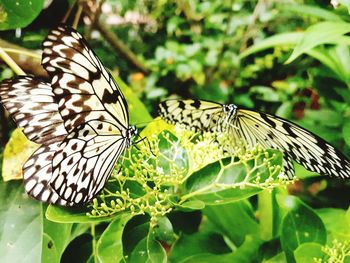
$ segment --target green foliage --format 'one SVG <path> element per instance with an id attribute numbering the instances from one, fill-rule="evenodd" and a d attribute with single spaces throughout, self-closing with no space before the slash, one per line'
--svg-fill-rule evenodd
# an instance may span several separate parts
<path id="1" fill-rule="evenodd" d="M 14 29 L 18 28 L 25 27 L 31 23 L 39 14 L 43 8 L 44 0 L 33 0 L 29 1 L 25 0 L 18 0 L 14 1 L 10 0 L 2 0 L 0 3 L 0 30 L 5 30 Z"/>
<path id="2" fill-rule="evenodd" d="M 338 1 L 341 5 L 334 9 L 328 2 L 323 4 L 313 1 L 204 1 L 200 0 L 188 1 L 109 1 L 113 15 L 119 14 L 125 17 L 133 11 L 152 23 L 139 24 L 127 23 L 113 28 L 120 39 L 129 46 L 150 70 L 149 74 L 140 73 L 109 48 L 104 38 L 91 40 L 94 49 L 109 67 L 117 67 L 126 83 L 116 78 L 128 102 L 131 124 L 145 127 L 139 136 L 147 138 L 127 151 L 119 161 L 106 187 L 90 205 L 76 208 L 48 207 L 28 198 L 19 182 L 0 182 L 0 259 L 11 262 L 64 262 L 68 260 L 87 262 L 302 262 L 350 262 L 350 212 L 348 199 L 349 182 L 323 179 L 297 165 L 296 174 L 299 180 L 288 182 L 281 176 L 282 154 L 274 150 L 263 150 L 258 147 L 249 152 L 241 152 L 239 147 L 228 147 L 233 151 L 225 152 L 214 140 L 211 134 L 196 135 L 152 118 L 150 112 L 154 113 L 158 101 L 167 95 L 174 95 L 232 103 L 273 113 L 294 120 L 336 146 L 348 156 L 350 152 L 350 50 L 348 1 Z M 2 1 L 0 5 L 0 30 L 24 28 L 42 11 L 43 1 Z M 28 142 L 15 131 L 7 148 L 14 151 L 4 153 L 3 178 L 13 179 L 24 161 Z M 46 26 L 39 29 L 23 29 L 23 36 L 15 40 L 13 32 L 1 34 L 7 40 L 28 48 L 39 48 Z M 1 79 L 13 76 L 11 69 L 1 67 Z M 230 138 L 223 138 L 219 145 L 230 143 Z M 102 20 L 112 15 L 103 13 Z"/>

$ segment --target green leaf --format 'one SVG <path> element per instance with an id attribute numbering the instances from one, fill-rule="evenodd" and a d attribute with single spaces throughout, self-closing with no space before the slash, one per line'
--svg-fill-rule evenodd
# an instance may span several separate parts
<path id="1" fill-rule="evenodd" d="M 41 203 L 31 199 L 24 193 L 24 189 L 22 184 L 18 182 L 0 182 L 0 253 L 2 262 L 41 262 L 42 238 L 42 212 Z"/>
<path id="2" fill-rule="evenodd" d="M 176 208 L 177 208 L 181 211 L 188 212 L 188 211 L 199 210 L 203 209 L 205 207 L 205 203 L 199 200 L 190 200 L 192 201 L 188 201 L 181 204 L 175 204 Z"/>
<path id="3" fill-rule="evenodd" d="M 65 250 L 69 245 L 72 240 L 86 232 L 90 226 L 89 224 L 85 224 L 55 223 L 48 220 L 44 218 L 44 222 L 42 252 L 42 262 L 61 262 L 61 258 Z"/>
<path id="4" fill-rule="evenodd" d="M 227 253 L 215 254 L 205 253 L 195 254 L 192 256 L 190 256 L 181 261 L 183 263 L 195 263 L 199 262 L 203 263 L 208 262 L 206 263 L 217 262 L 235 262 L 246 263 L 257 262 L 258 250 L 260 246 L 262 241 L 257 238 L 248 235 L 245 241 L 242 246 L 241 246 L 232 253 Z"/>
<path id="5" fill-rule="evenodd" d="M 153 118 L 151 116 L 148 111 L 146 107 L 143 103 L 135 94 L 119 77 L 114 77 L 113 75 L 113 77 L 118 84 L 118 85 L 123 93 L 124 97 L 125 97 L 128 104 L 128 109 L 130 116 L 130 123 L 137 126 L 139 125 L 143 125 L 152 121 Z"/>
<path id="6" fill-rule="evenodd" d="M 310 243 L 305 243 L 299 246 L 294 252 L 294 256 L 297 263 L 311 262 L 315 259 L 313 258 L 320 258 L 322 259 L 325 255 L 323 251 L 322 250 L 322 245 L 318 244 L 320 243 L 316 243 L 308 242 Z"/>
<path id="7" fill-rule="evenodd" d="M 227 236 L 236 246 L 242 245 L 247 235 L 258 234 L 259 230 L 259 225 L 255 219 L 253 210 L 249 202 L 244 200 L 228 204 L 215 206 L 207 206 L 203 211 L 203 213 L 208 219 L 216 228 L 223 236 Z"/>
<path id="8" fill-rule="evenodd" d="M 2 176 L 4 181 L 7 181 L 15 179 L 22 179 L 22 167 L 23 165 L 39 146 L 39 145 L 28 140 L 25 136 L 20 128 L 18 128 L 13 131 L 9 140 L 5 147 L 3 154 Z"/>
<path id="9" fill-rule="evenodd" d="M 349 119 L 345 119 L 342 129 L 342 132 L 345 143 L 350 147 L 350 121 Z"/>
<path id="10" fill-rule="evenodd" d="M 190 235 L 184 234 L 179 238 L 172 248 L 169 254 L 169 262 L 185 262 L 190 259 L 196 256 L 215 254 L 224 254 L 230 252 L 229 248 L 226 246 L 222 237 L 216 233 L 210 232 L 204 229 L 200 232 L 194 233 Z"/>
<path id="11" fill-rule="evenodd" d="M 141 262 L 139 263 L 150 262 L 158 263 L 163 263 L 167 262 L 167 257 L 166 253 L 164 249 L 159 242 L 155 239 L 154 234 L 151 230 L 146 238 L 142 239 L 137 245 L 131 254 L 130 258 L 128 260 L 129 262 L 136 263 Z"/>
<path id="12" fill-rule="evenodd" d="M 286 262 L 286 258 L 284 253 L 280 253 L 275 256 L 267 260 L 263 261 L 265 263 L 279 263 Z"/>
<path id="13" fill-rule="evenodd" d="M 55 206 L 50 204 L 47 209 L 45 215 L 47 219 L 54 222 L 63 223 L 94 223 L 98 222 L 109 221 L 114 218 L 110 216 L 101 218 L 95 218 L 87 216 L 87 212 L 91 211 L 89 210 L 85 207 L 65 207 Z"/>
<path id="14" fill-rule="evenodd" d="M 183 169 L 181 173 L 186 174 L 189 168 L 189 161 L 187 151 L 182 147 L 178 138 L 170 132 L 164 129 L 158 136 L 159 139 L 158 148 L 161 154 L 160 153 L 157 157 L 158 162 L 157 165 L 162 170 L 164 174 L 172 174 L 172 170 L 175 163 L 176 167 Z"/>
<path id="15" fill-rule="evenodd" d="M 71 240 L 71 232 L 73 224 L 65 223 L 67 224 L 62 224 L 51 222 L 45 218 L 43 219 L 44 225 L 43 231 L 42 256 L 42 262 L 60 262 L 61 256 L 67 246 Z"/>
<path id="16" fill-rule="evenodd" d="M 182 200 L 187 200 L 189 198 L 202 201 L 207 205 L 216 205 L 223 204 L 245 199 L 262 191 L 262 185 L 264 185 L 267 178 L 271 178 L 272 182 L 278 183 L 279 182 L 277 178 L 278 172 L 272 172 L 264 162 L 268 157 L 270 165 L 281 166 L 282 164 L 282 155 L 279 151 L 273 150 L 268 150 L 265 152 L 267 156 L 262 153 L 243 163 L 232 158 L 227 158 L 210 164 L 192 174 L 184 183 L 182 193 L 183 193 Z M 257 176 L 259 176 L 259 181 L 256 183 Z"/>
<path id="17" fill-rule="evenodd" d="M 317 17 L 328 21 L 335 21 L 342 22 L 343 20 L 341 17 L 334 13 L 323 8 L 321 8 L 315 5 L 292 4 L 285 4 L 287 5 L 281 4 L 283 5 L 279 5 L 279 8 L 288 12 L 292 12 L 297 13 L 302 15 L 311 16 Z"/>
<path id="18" fill-rule="evenodd" d="M 274 35 L 263 40 L 253 45 L 247 49 L 239 55 L 240 59 L 242 59 L 252 54 L 271 48 L 278 46 L 282 46 L 291 45 L 293 46 L 300 42 L 303 36 L 303 32 L 292 32 L 288 33 L 283 33 Z"/>
<path id="19" fill-rule="evenodd" d="M 126 215 L 122 215 L 111 222 L 105 230 L 101 236 L 97 243 L 97 257 L 100 262 L 107 262 L 105 263 L 114 262 L 119 262 L 123 257 L 123 250 L 122 237 L 125 225 L 130 219 L 133 215 L 128 214 Z"/>
<path id="20" fill-rule="evenodd" d="M 339 127 L 343 122 L 343 116 L 339 112 L 328 109 L 312 110 L 307 109 L 303 112 L 305 113 L 304 118 L 315 121 L 317 123 L 322 123 L 322 125 L 330 127 Z"/>
<path id="21" fill-rule="evenodd" d="M 348 10 L 348 11 L 350 15 L 350 1 L 348 0 L 337 0 L 338 3 L 345 6 Z"/>
<path id="22" fill-rule="evenodd" d="M 347 44 L 343 43 L 338 45 L 333 48 L 328 48 L 318 47 L 308 51 L 306 53 L 310 56 L 318 60 L 333 71 L 338 77 L 338 78 L 348 84 L 350 77 L 350 68 L 348 62 L 350 58 L 350 54 L 349 50 L 350 40 Z"/>
<path id="23" fill-rule="evenodd" d="M 299 44 L 296 46 L 288 60 L 284 63 L 290 63 L 302 54 L 321 44 L 328 44 L 336 42 L 339 38 L 350 31 L 350 24 L 343 22 L 333 22 L 329 21 L 327 22 L 322 22 L 311 26 L 306 30 L 304 35 Z"/>
<path id="24" fill-rule="evenodd" d="M 326 228 L 329 235 L 331 235 L 330 239 L 336 239 L 339 241 L 345 240 L 350 240 L 350 221 L 347 220 L 346 215 L 346 211 L 342 209 L 328 208 L 324 208 L 322 209 L 317 209 L 316 211 L 318 215 L 322 220 Z"/>
<path id="25" fill-rule="evenodd" d="M 325 227 L 322 221 L 315 212 L 296 197 L 289 196 L 281 197 L 280 195 L 279 202 L 281 205 L 290 209 L 284 218 L 282 223 L 281 238 L 281 244 L 284 251 L 286 255 L 288 262 L 295 262 L 294 252 L 301 244 L 311 242 L 320 243 L 318 244 L 325 245 L 327 236 Z"/>
<path id="26" fill-rule="evenodd" d="M 44 0 L 30 0 L 32 1 L 24 0 L 2 0 L 0 3 L 0 30 L 6 30 L 20 28 L 24 27 L 30 24 L 39 14 L 43 8 Z"/>
<path id="27" fill-rule="evenodd" d="M 157 224 L 154 228 L 154 234 L 155 238 L 163 243 L 170 244 L 174 242 L 176 237 L 175 233 L 174 232 L 172 224 L 168 218 L 164 216 L 162 217 L 157 218 Z"/>
<path id="28" fill-rule="evenodd" d="M 295 162 L 293 162 L 295 170 L 295 174 L 297 178 L 303 179 L 311 177 L 318 177 L 322 175 L 318 175 L 320 174 L 308 170 L 303 166 Z"/>
<path id="29" fill-rule="evenodd" d="M 140 215 L 134 217 L 130 219 L 124 229 L 123 234 L 123 245 L 124 255 L 129 258 L 131 254 L 136 247 L 138 243 L 146 237 L 149 233 L 150 226 L 149 217 L 147 216 L 140 216 Z"/>

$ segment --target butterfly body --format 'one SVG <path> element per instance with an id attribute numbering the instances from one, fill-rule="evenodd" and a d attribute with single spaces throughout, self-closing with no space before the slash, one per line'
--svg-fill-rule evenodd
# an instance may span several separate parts
<path id="1" fill-rule="evenodd" d="M 279 150 L 284 154 L 284 173 L 290 178 L 294 177 L 294 171 L 293 160 L 304 166 L 308 170 L 322 174 L 336 176 L 344 178 L 350 177 L 350 161 L 339 151 L 319 137 L 296 124 L 276 116 L 265 113 L 240 108 L 233 104 L 223 105 L 215 102 L 194 100 L 168 100 L 159 104 L 159 114 L 168 122 L 172 124 L 181 124 L 188 128 L 192 129 L 199 132 L 212 132 L 216 134 L 224 134 L 230 136 L 236 144 L 244 148 L 252 148 L 258 144 L 267 149 L 271 148 Z"/>
<path id="2" fill-rule="evenodd" d="M 29 139 L 42 145 L 29 159 L 23 166 L 23 172 L 25 188 L 28 194 L 39 200 L 60 205 L 69 206 L 87 203 L 102 189 L 110 175 L 116 162 L 123 151 L 132 145 L 132 140 L 137 131 L 135 127 L 129 125 L 128 105 L 120 89 L 82 36 L 74 29 L 61 25 L 50 32 L 43 44 L 43 53 L 42 64 L 51 78 L 51 82 L 47 83 L 37 78 L 27 76 L 5 81 L 0 84 L 0 98 L 2 103 Z"/>

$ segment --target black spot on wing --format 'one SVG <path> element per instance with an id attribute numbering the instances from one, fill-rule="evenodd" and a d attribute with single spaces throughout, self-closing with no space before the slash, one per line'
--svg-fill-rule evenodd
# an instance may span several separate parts
<path id="1" fill-rule="evenodd" d="M 197 109 L 199 109 L 201 105 L 201 102 L 198 100 L 194 100 L 190 105 L 196 108 Z"/>
<path id="2" fill-rule="evenodd" d="M 276 123 L 272 120 L 265 114 L 264 113 L 260 113 L 261 118 L 273 128 L 276 128 Z"/>
<path id="3" fill-rule="evenodd" d="M 119 102 L 118 101 L 118 97 L 119 99 L 120 94 L 118 90 L 114 90 L 111 92 L 108 90 L 106 88 L 103 94 L 102 101 L 105 103 L 111 104 Z"/>

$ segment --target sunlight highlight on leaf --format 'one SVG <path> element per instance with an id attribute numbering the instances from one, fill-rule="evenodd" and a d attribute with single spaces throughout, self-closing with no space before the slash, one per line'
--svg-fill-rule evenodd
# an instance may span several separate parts
<path id="1" fill-rule="evenodd" d="M 28 140 L 20 129 L 18 128 L 13 131 L 13 132 L 9 141 L 6 145 L 4 151 L 3 163 L 2 168 L 2 172 L 3 180 L 6 181 L 18 179 L 22 179 L 22 166 L 36 149 L 40 146 L 39 145 Z"/>

